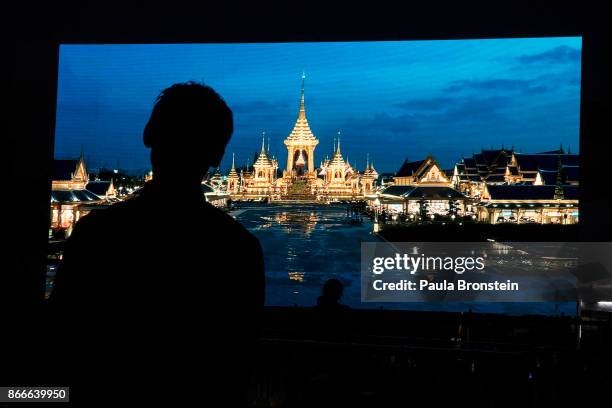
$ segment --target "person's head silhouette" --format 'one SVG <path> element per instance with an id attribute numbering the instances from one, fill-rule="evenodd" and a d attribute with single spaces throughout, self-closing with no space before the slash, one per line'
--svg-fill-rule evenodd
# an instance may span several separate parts
<path id="1" fill-rule="evenodd" d="M 145 128 L 143 137 L 145 146 L 151 148 L 151 161 L 155 183 L 161 185 L 186 186 L 198 186 L 209 168 L 219 166 L 227 144 L 233 132 L 233 118 L 231 110 L 217 92 L 208 86 L 193 82 L 175 84 L 162 91 L 157 99 L 149 120 Z"/>
<path id="2" fill-rule="evenodd" d="M 332 278 L 327 280 L 324 285 L 322 289 L 322 293 L 318 301 L 319 305 L 337 305 L 342 296 L 344 288 L 342 282 L 337 279 Z"/>

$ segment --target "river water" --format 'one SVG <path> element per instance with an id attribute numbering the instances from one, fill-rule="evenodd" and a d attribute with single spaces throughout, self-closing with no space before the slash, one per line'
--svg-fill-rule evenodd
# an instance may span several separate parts
<path id="1" fill-rule="evenodd" d="M 343 302 L 352 307 L 360 307 L 360 276 L 361 242 L 376 241 L 380 240 L 372 233 L 372 225 L 366 218 L 361 226 L 348 223 L 346 206 L 338 205 L 321 205 L 293 204 L 289 205 L 243 204 L 239 210 L 233 212 L 234 217 L 259 238 L 264 252 L 266 269 L 266 304 L 278 306 L 314 306 L 326 279 L 334 278 L 339 279 L 345 286 Z"/>
<path id="2" fill-rule="evenodd" d="M 349 224 L 346 205 L 278 204 L 241 203 L 231 214 L 260 240 L 264 253 L 266 269 L 266 306 L 314 306 L 326 279 L 335 278 L 343 282 L 345 289 L 341 302 L 353 308 L 376 308 L 412 310 L 449 311 L 466 311 L 517 314 L 538 314 L 555 315 L 563 313 L 567 315 L 575 314 L 575 305 L 571 303 L 537 302 L 518 303 L 514 302 L 424 302 L 402 303 L 361 303 L 360 287 L 361 242 L 380 242 L 379 238 L 373 233 L 373 225 L 366 217 L 361 225 Z"/>

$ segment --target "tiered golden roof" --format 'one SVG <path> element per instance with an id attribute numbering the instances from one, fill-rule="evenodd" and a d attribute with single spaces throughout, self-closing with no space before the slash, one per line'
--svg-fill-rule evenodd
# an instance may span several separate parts
<path id="1" fill-rule="evenodd" d="M 238 176 L 237 172 L 235 168 L 235 156 L 236 155 L 232 154 L 232 166 L 228 176 L 230 178 L 237 178 Z"/>
<path id="2" fill-rule="evenodd" d="M 338 141 L 337 146 L 332 159 L 331 161 L 331 165 L 334 166 L 334 165 L 338 166 L 345 165 L 345 163 L 341 153 L 340 144 L 340 139 L 338 136 Z"/>
<path id="3" fill-rule="evenodd" d="M 317 141 L 317 140 L 310 128 L 307 119 L 305 110 L 304 87 L 304 83 L 305 75 L 302 75 L 302 82 L 301 97 L 300 108 L 298 118 L 291 133 L 287 138 L 286 141 L 297 142 L 313 142 Z"/>
<path id="4" fill-rule="evenodd" d="M 372 162 L 370 165 L 369 156 L 369 152 L 367 155 L 366 163 L 366 167 L 363 174 L 365 175 L 363 176 L 372 176 L 376 178 L 378 176 L 378 172 L 375 169 Z"/>
<path id="5" fill-rule="evenodd" d="M 261 151 L 254 165 L 259 167 L 262 166 L 270 166 L 273 164 L 265 149 L 265 131 L 263 134 Z"/>

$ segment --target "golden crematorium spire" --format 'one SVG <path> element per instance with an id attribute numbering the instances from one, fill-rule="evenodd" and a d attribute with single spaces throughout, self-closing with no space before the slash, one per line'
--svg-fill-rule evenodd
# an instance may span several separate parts
<path id="1" fill-rule="evenodd" d="M 262 141 L 261 154 L 265 154 L 266 153 L 265 148 L 265 131 L 263 131 L 262 134 Z"/>
<path id="2" fill-rule="evenodd" d="M 301 95 L 300 106 L 299 115 L 299 119 L 304 119 L 306 118 L 305 111 L 305 100 L 304 91 L 305 77 L 305 73 L 303 72 L 302 76 Z"/>
<path id="3" fill-rule="evenodd" d="M 230 170 L 230 175 L 237 175 L 237 172 L 235 166 L 235 153 L 232 153 L 232 166 Z"/>
<path id="4" fill-rule="evenodd" d="M 338 130 L 337 135 L 338 135 L 337 140 L 337 152 L 340 153 L 341 153 L 340 148 L 340 137 L 341 133 L 340 130 Z"/>
<path id="5" fill-rule="evenodd" d="M 287 166 L 284 174 L 288 177 L 295 175 L 298 170 L 296 160 L 302 155 L 307 164 L 305 167 L 305 175 L 309 177 L 316 178 L 314 163 L 314 149 L 319 142 L 312 132 L 308 123 L 305 110 L 305 99 L 304 95 L 305 73 L 303 73 L 302 77 L 300 105 L 299 114 L 293 129 L 284 142 L 287 147 Z"/>
<path id="6" fill-rule="evenodd" d="M 235 167 L 235 155 L 236 154 L 232 153 L 232 166 L 228 175 L 227 180 L 227 188 L 231 193 L 235 193 L 238 192 L 239 186 L 239 177 Z"/>
<path id="7" fill-rule="evenodd" d="M 355 199 L 375 192 L 375 173 L 369 155 L 366 160 L 366 169 L 363 174 L 357 171 L 357 162 L 351 167 L 348 155 L 344 160 L 341 149 L 340 130 L 333 138 L 333 152 L 322 161 L 320 167 L 315 168 L 315 149 L 319 142 L 309 126 L 305 106 L 305 73 L 301 74 L 299 112 L 291 131 L 284 141 L 287 151 L 287 167 L 282 171 L 282 176 L 278 178 L 278 162 L 276 157 L 271 154 L 270 137 L 266 146 L 266 133 L 262 133 L 261 149 L 253 165 L 246 172 L 240 172 L 240 180 L 228 176 L 228 189 L 233 199 L 256 200 L 285 200 L 290 202 L 331 201 L 342 199 Z"/>
<path id="8" fill-rule="evenodd" d="M 344 166 L 345 164 L 344 160 L 342 156 L 340 144 L 340 131 L 338 131 L 337 138 L 337 142 L 335 149 L 334 154 L 332 158 L 331 164 L 338 166 Z"/>

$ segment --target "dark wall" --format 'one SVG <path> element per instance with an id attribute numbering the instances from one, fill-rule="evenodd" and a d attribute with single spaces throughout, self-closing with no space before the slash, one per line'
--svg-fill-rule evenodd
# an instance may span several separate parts
<path id="1" fill-rule="evenodd" d="M 171 7 L 167 4 L 151 8 L 151 3 L 114 7 L 105 2 L 74 7 L 51 5 L 22 5 L 8 13 L 9 29 L 8 43 L 3 60 L 8 68 L 10 104 L 8 147 L 4 154 L 9 156 L 13 174 L 9 173 L 10 194 L 8 201 L 12 209 L 9 213 L 9 239 L 17 248 L 9 252 L 10 266 L 1 272 L 10 281 L 0 287 L 9 292 L 1 298 L 26 306 L 39 304 L 43 293 L 44 265 L 48 223 L 49 170 L 52 157 L 56 88 L 57 42 L 111 42 L 288 41 L 465 38 L 520 36 L 584 35 L 581 150 L 582 154 L 581 233 L 583 240 L 609 240 L 612 223 L 609 212 L 611 205 L 609 154 L 612 86 L 610 76 L 612 69 L 603 10 L 591 10 L 577 4 L 571 7 L 537 3 L 528 6 L 521 2 L 461 5 L 445 6 L 440 2 L 417 6 L 370 1 L 367 6 L 352 2 L 347 5 L 319 6 L 312 2 L 297 1 L 264 6 L 261 1 L 243 5 L 233 3 L 227 7 L 205 4 L 195 7 Z"/>

